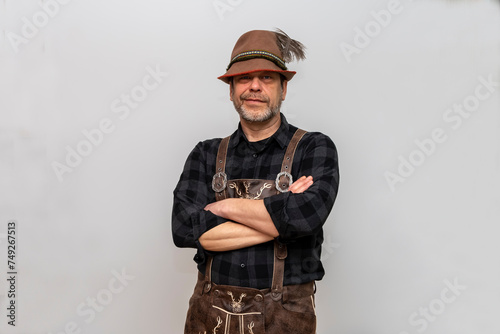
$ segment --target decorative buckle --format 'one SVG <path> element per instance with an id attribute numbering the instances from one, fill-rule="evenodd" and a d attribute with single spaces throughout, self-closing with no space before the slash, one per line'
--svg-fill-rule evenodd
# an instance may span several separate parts
<path id="1" fill-rule="evenodd" d="M 227 184 L 227 175 L 223 172 L 218 172 L 213 176 L 212 185 L 212 189 L 216 192 L 218 193 L 223 191 L 226 188 Z M 222 177 L 222 181 L 220 180 Z"/>
<path id="2" fill-rule="evenodd" d="M 287 172 L 280 172 L 277 176 L 275 182 L 276 188 L 279 192 L 283 193 L 288 192 L 288 188 L 293 182 L 293 180 L 292 175 Z M 281 188 L 280 181 L 281 176 L 285 176 L 289 179 L 289 183 L 287 188 L 285 189 Z"/>

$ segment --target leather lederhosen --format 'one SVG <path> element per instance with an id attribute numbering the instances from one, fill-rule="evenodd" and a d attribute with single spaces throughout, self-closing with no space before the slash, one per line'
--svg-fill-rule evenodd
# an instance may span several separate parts
<path id="1" fill-rule="evenodd" d="M 212 282 L 211 277 L 211 270 L 212 258 L 207 259 L 205 275 L 199 272 L 197 283 L 190 301 L 185 327 L 185 334 L 238 334 L 287 333 L 314 334 L 316 329 L 316 318 L 314 306 L 314 282 L 296 285 L 283 286 L 285 259 L 287 255 L 287 246 L 274 240 L 274 260 L 272 286 L 266 289 L 257 289 L 237 286 L 219 285 Z M 229 137 L 224 138 L 220 143 L 217 157 L 216 172 L 213 178 L 212 188 L 216 193 L 216 201 L 228 198 L 239 198 L 260 199 L 287 191 L 289 186 L 293 182 L 291 174 L 294 153 L 298 143 L 306 132 L 299 128 L 290 141 L 284 156 L 281 171 L 274 180 L 246 179 L 228 180 L 225 171 L 225 166 Z"/>

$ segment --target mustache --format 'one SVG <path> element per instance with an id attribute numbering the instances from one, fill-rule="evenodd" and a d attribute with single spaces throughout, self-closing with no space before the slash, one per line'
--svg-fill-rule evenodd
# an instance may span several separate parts
<path id="1" fill-rule="evenodd" d="M 269 98 L 267 96 L 259 94 L 252 93 L 248 93 L 246 94 L 242 94 L 240 97 L 241 100 L 245 100 L 252 99 L 259 100 L 265 102 L 269 102 Z"/>

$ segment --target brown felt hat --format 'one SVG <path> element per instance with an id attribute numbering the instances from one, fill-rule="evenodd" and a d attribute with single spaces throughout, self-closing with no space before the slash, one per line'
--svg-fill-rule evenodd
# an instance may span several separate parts
<path id="1" fill-rule="evenodd" d="M 285 76 L 287 80 L 291 80 L 296 73 L 295 71 L 289 71 L 286 66 L 286 62 L 294 58 L 301 59 L 305 58 L 303 47 L 301 43 L 291 39 L 283 32 L 279 30 L 276 32 L 264 30 L 254 30 L 245 33 L 239 38 L 234 47 L 231 56 L 230 62 L 226 70 L 226 73 L 217 78 L 229 84 L 231 77 L 248 73 L 262 71 L 268 71 L 277 72 Z M 297 45 L 299 53 L 297 55 Z"/>

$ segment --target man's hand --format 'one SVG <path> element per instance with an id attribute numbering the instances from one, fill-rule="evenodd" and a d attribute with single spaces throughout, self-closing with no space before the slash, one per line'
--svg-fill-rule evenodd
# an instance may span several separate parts
<path id="1" fill-rule="evenodd" d="M 311 176 L 305 177 L 307 176 L 303 176 L 291 184 L 289 187 L 289 191 L 293 193 L 302 193 L 308 189 L 313 183 L 313 177 Z"/>

